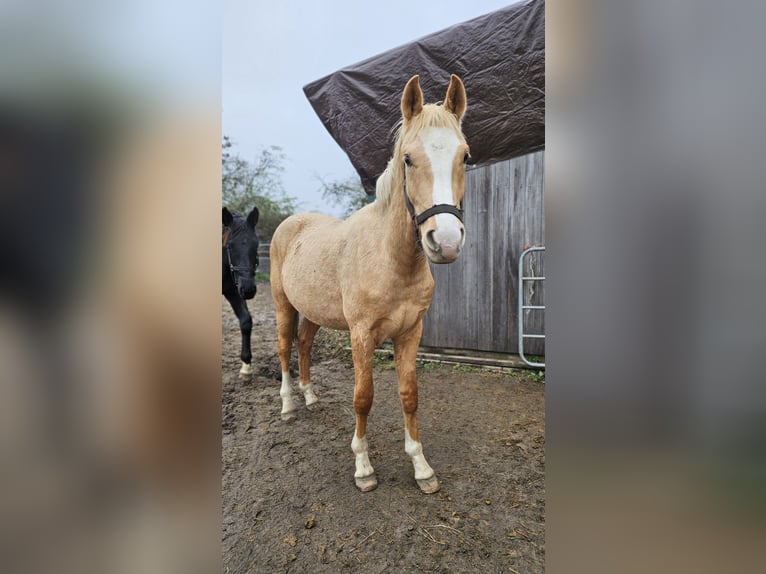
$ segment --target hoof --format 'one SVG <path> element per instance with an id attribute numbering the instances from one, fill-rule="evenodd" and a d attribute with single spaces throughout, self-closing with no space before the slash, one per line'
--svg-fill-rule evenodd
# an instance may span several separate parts
<path id="1" fill-rule="evenodd" d="M 303 392 L 306 406 L 309 407 L 314 404 L 318 402 L 318 398 L 310 384 L 305 386 L 301 385 L 299 387 L 302 392 Z"/>
<path id="2" fill-rule="evenodd" d="M 358 489 L 362 492 L 367 492 L 373 490 L 377 487 L 378 483 L 376 478 L 374 474 L 367 477 L 355 478 L 355 482 Z"/>
<path id="3" fill-rule="evenodd" d="M 295 411 L 290 411 L 285 413 L 281 413 L 281 420 L 287 422 L 294 420 L 296 417 Z"/>
<path id="4" fill-rule="evenodd" d="M 239 374 L 243 376 L 249 376 L 253 374 L 253 369 L 251 364 L 246 363 L 242 362 L 242 365 Z"/>
<path id="5" fill-rule="evenodd" d="M 416 479 L 417 484 L 423 493 L 428 494 L 432 494 L 438 492 L 440 489 L 440 485 L 438 480 L 435 475 L 431 477 L 424 479 Z"/>
<path id="6" fill-rule="evenodd" d="M 310 407 L 316 404 L 319 400 L 317 396 L 313 395 L 312 397 L 307 397 L 306 400 L 306 407 Z"/>

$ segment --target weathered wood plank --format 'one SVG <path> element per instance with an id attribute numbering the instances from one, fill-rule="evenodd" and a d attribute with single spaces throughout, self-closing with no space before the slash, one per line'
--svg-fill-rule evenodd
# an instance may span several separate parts
<path id="1" fill-rule="evenodd" d="M 526 206 L 524 218 L 525 244 L 536 246 L 544 244 L 542 232 L 542 227 L 544 219 L 543 204 L 543 157 L 540 153 L 527 155 L 528 167 L 525 189 L 525 202 Z M 525 303 L 532 305 L 544 305 L 543 297 L 544 283 L 531 281 L 525 283 Z M 525 331 L 532 333 L 544 333 L 544 311 L 534 310 L 527 310 L 525 320 Z M 545 256 L 544 252 L 533 252 L 527 258 L 527 276 L 544 276 L 544 264 Z M 544 341 L 539 339 L 525 341 L 525 353 L 540 355 L 544 354 Z"/>

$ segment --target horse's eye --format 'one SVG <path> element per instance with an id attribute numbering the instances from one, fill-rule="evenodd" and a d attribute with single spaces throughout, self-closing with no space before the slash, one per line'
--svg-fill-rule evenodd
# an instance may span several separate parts
<path id="1" fill-rule="evenodd" d="M 404 158 L 404 162 L 407 167 L 411 167 L 412 166 L 412 162 L 410 157 L 408 156 L 410 155 L 405 155 Z"/>

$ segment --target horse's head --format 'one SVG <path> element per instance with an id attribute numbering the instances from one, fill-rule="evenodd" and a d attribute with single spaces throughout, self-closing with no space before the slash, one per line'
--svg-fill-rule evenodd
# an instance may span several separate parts
<path id="1" fill-rule="evenodd" d="M 224 260 L 223 265 L 231 274 L 232 279 L 242 299 L 251 299 L 256 295 L 255 272 L 258 266 L 258 240 L 255 230 L 259 215 L 258 209 L 254 207 L 246 218 L 238 214 L 233 214 L 224 206 L 222 212 Z"/>
<path id="2" fill-rule="evenodd" d="M 399 157 L 404 166 L 405 200 L 426 256 L 434 263 L 450 263 L 457 260 L 465 240 L 465 234 L 460 207 L 464 195 L 465 165 L 469 158 L 469 149 L 461 130 L 460 123 L 466 108 L 466 93 L 462 81 L 453 73 L 443 105 L 424 104 L 418 75 L 411 78 L 404 89 L 401 100 L 402 120 L 399 138 Z"/>

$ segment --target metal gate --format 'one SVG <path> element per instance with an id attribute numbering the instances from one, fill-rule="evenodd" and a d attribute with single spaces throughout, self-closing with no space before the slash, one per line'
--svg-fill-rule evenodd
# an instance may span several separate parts
<path id="1" fill-rule="evenodd" d="M 524 327 L 525 311 L 545 311 L 545 305 L 533 305 L 525 303 L 524 294 L 524 283 L 527 281 L 544 281 L 545 276 L 525 276 L 523 266 L 525 256 L 533 252 L 545 252 L 545 246 L 539 246 L 537 247 L 530 247 L 526 249 L 520 254 L 518 262 L 518 338 L 518 353 L 521 359 L 529 366 L 545 368 L 545 363 L 541 363 L 528 360 L 524 353 L 524 343 L 525 339 L 545 339 L 545 333 L 525 333 Z"/>

